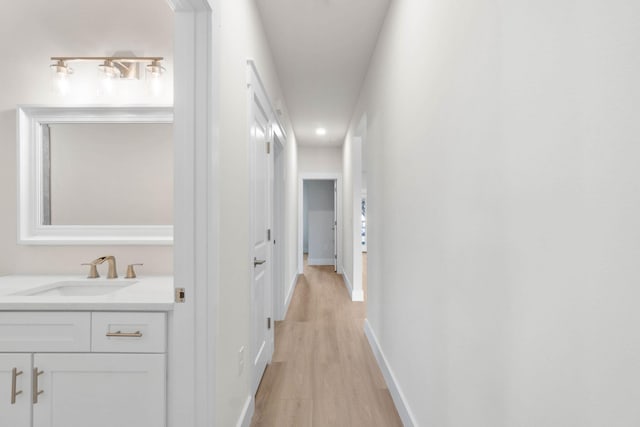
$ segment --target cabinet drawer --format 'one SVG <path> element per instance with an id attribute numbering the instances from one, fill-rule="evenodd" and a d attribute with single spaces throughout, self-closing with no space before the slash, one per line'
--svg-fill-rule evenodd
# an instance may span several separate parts
<path id="1" fill-rule="evenodd" d="M 90 352 L 90 336 L 91 318 L 90 313 L 34 312 L 0 312 L 0 352 Z"/>
<path id="2" fill-rule="evenodd" d="M 123 353 L 164 353 L 166 349 L 166 315 L 162 313 L 126 313 L 94 312 L 92 316 L 92 330 L 91 351 L 106 353 L 112 352 Z"/>

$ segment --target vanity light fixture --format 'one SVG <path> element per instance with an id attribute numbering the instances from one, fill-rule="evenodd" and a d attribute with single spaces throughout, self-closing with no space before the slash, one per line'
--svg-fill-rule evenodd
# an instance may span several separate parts
<path id="1" fill-rule="evenodd" d="M 117 77 L 127 79 L 139 79 L 139 63 L 149 63 L 146 68 L 159 77 L 165 70 L 161 63 L 164 57 L 145 57 L 123 56 L 112 56 L 108 57 L 104 57 L 51 57 L 51 60 L 55 62 L 51 67 L 57 67 L 68 68 L 67 63 L 72 62 L 100 62 L 98 68 L 109 77 Z"/>
<path id="2" fill-rule="evenodd" d="M 51 57 L 51 60 L 55 62 L 50 66 L 54 73 L 59 91 L 63 94 L 68 91 L 69 82 L 67 77 L 74 72 L 67 63 L 72 62 L 99 62 L 98 69 L 103 78 L 103 84 L 107 81 L 112 81 L 118 79 L 136 80 L 140 79 L 140 63 L 146 63 L 147 77 L 156 81 L 161 77 L 165 70 L 161 63 L 165 59 L 161 57 L 108 56 L 103 57 Z"/>

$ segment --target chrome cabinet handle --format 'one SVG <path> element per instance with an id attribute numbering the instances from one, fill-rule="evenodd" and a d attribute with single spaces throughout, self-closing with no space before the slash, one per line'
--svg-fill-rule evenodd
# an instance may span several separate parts
<path id="1" fill-rule="evenodd" d="M 115 331 L 117 332 L 110 332 L 106 333 L 107 338 L 108 337 L 120 337 L 135 338 L 139 338 L 143 336 L 143 334 L 139 331 L 138 331 L 131 333 L 124 333 L 120 331 Z"/>
<path id="2" fill-rule="evenodd" d="M 254 258 L 254 262 L 253 260 L 254 266 L 255 268 L 257 265 L 261 265 L 267 262 L 265 261 L 267 260 L 258 260 L 255 256 Z"/>
<path id="3" fill-rule="evenodd" d="M 13 368 L 12 371 L 12 375 L 11 396 L 11 403 L 13 406 L 16 402 L 16 397 L 21 394 L 24 392 L 22 390 L 18 391 L 17 390 L 17 378 L 18 376 L 23 374 L 23 371 L 18 371 L 17 368 Z"/>
<path id="4" fill-rule="evenodd" d="M 38 396 L 44 393 L 44 391 L 42 390 L 38 390 L 39 386 L 38 385 L 38 377 L 43 374 L 44 374 L 44 371 L 39 371 L 37 367 L 36 367 L 34 368 L 33 369 L 32 390 L 32 399 L 34 404 L 38 404 Z"/>

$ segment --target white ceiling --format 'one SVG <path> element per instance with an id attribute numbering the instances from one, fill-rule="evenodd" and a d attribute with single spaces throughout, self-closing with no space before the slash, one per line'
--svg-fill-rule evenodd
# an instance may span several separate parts
<path id="1" fill-rule="evenodd" d="M 340 146 L 343 142 L 369 63 L 381 27 L 389 5 L 389 0 L 255 0 L 258 6 L 273 55 L 297 141 L 302 145 Z M 315 129 L 323 126 L 327 131 L 326 136 L 316 136 Z"/>

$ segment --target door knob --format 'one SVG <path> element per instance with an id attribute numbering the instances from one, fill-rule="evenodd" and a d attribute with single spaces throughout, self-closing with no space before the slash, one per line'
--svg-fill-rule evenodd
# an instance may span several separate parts
<path id="1" fill-rule="evenodd" d="M 257 265 L 261 265 L 265 263 L 267 261 L 265 260 L 258 260 L 255 256 L 254 258 L 254 262 L 253 260 L 254 266 L 255 268 Z"/>

